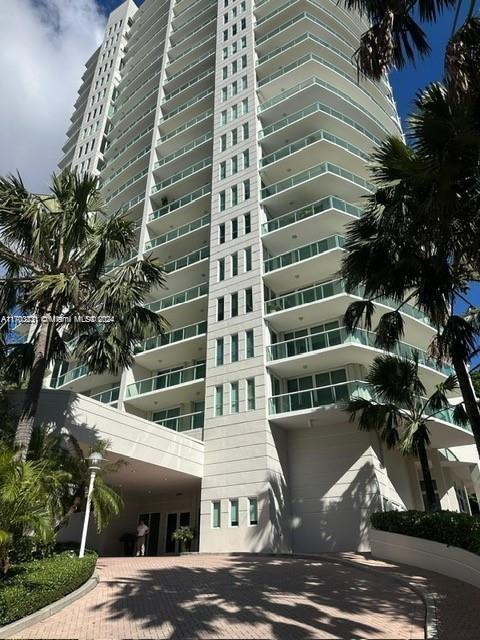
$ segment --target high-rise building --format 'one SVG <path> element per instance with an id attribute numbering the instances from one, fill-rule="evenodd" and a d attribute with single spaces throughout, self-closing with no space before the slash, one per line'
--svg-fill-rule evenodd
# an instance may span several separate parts
<path id="1" fill-rule="evenodd" d="M 361 215 L 362 197 L 372 191 L 367 160 L 374 146 L 388 134 L 402 133 L 388 78 L 378 83 L 358 78 L 353 56 L 366 23 L 331 0 L 147 0 L 139 7 L 127 0 L 110 15 L 102 45 L 88 61 L 60 166 L 97 173 L 112 216 L 124 211 L 136 224 L 136 248 L 123 262 L 151 254 L 164 261 L 168 288 L 152 291 L 148 307 L 162 314 L 171 324 L 166 334 L 139 344 L 134 366 L 115 375 L 90 375 L 81 362 L 57 363 L 49 387 L 75 393 L 77 433 L 86 441 L 91 427 L 110 440 L 111 453 L 128 459 L 131 464 L 116 477 L 125 495 L 126 509 L 97 544 L 105 552 L 118 553 L 120 533 L 133 528 L 140 515 L 150 523 L 149 553 L 176 550 L 170 534 L 180 524 L 190 524 L 196 532 L 195 547 L 203 551 L 309 551 L 368 548 L 366 533 L 369 512 L 382 509 L 423 508 L 420 468 L 415 460 L 385 449 L 375 434 L 361 432 L 342 409 L 342 402 L 354 394 L 369 395 L 364 375 L 377 353 L 372 333 L 360 329 L 350 336 L 341 325 L 345 308 L 362 293 L 347 294 L 339 276 L 346 226 Z M 473 443 L 470 431 L 454 425 L 447 411 L 431 424 L 430 460 L 438 498 L 444 508 L 469 511 L 475 465 L 461 462 L 450 448 Z M 406 336 L 395 352 L 409 357 L 418 349 L 421 373 L 428 390 L 444 379 L 450 370 L 431 361 L 425 351 L 434 331 L 415 306 L 402 306 Z M 45 412 L 60 412 L 62 394 L 52 390 L 44 396 Z M 379 310 L 388 310 L 392 303 L 382 299 Z"/>

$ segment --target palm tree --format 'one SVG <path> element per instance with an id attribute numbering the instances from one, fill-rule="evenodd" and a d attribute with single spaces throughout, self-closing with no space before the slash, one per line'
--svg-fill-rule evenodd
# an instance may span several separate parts
<path id="1" fill-rule="evenodd" d="M 431 49 L 421 23 L 435 23 L 444 11 L 455 7 L 451 36 L 446 48 L 445 57 L 445 75 L 452 88 L 459 96 L 472 89 L 478 92 L 480 88 L 480 21 L 476 15 L 478 1 L 474 0 L 467 0 L 463 23 L 459 26 L 459 21 L 462 16 L 463 0 L 337 0 L 346 8 L 357 12 L 368 19 L 371 26 L 362 35 L 355 56 L 359 73 L 374 80 L 379 80 L 393 68 L 401 69 L 408 63 L 414 63 L 417 56 L 424 58 L 429 55 Z"/>
<path id="2" fill-rule="evenodd" d="M 27 380 L 23 408 L 18 422 L 16 442 L 24 459 L 28 449 L 45 372 L 50 363 L 57 359 L 75 358 L 85 363 L 91 372 L 100 373 L 130 366 L 133 362 L 135 345 L 148 336 L 162 332 L 165 324 L 161 317 L 143 306 L 151 288 L 164 286 L 164 272 L 157 260 L 148 257 L 106 273 L 109 261 L 124 257 L 134 247 L 135 225 L 124 215 L 106 215 L 97 180 L 94 176 L 66 171 L 53 177 L 50 196 L 40 196 L 29 193 L 19 177 L 0 178 L 0 273 L 0 306 L 4 314 L 35 315 L 27 340 L 19 344 L 8 344 L 8 323 L 2 324 L 3 355 L 10 378 Z M 62 316 L 68 316 L 69 323 L 62 322 Z M 89 318 L 97 318 L 97 322 L 84 322 Z"/>
<path id="3" fill-rule="evenodd" d="M 480 211 L 479 207 L 480 189 L 480 111 L 475 100 L 453 101 L 443 84 L 431 84 L 416 100 L 416 112 L 410 119 L 410 133 L 406 142 L 396 137 L 388 137 L 373 154 L 372 170 L 376 191 L 366 199 L 365 215 L 350 225 L 345 244 L 347 251 L 342 268 L 347 291 L 353 291 L 363 285 L 365 300 L 350 304 L 343 320 L 350 330 L 362 324 L 370 330 L 377 299 L 387 297 L 394 301 L 396 309 L 382 315 L 376 328 L 378 345 L 388 350 L 404 335 L 404 325 L 401 311 L 404 304 L 411 301 L 424 313 L 436 330 L 436 335 L 430 347 L 432 354 L 439 359 L 450 359 L 454 367 L 464 402 L 457 410 L 458 416 L 463 406 L 470 422 L 480 456 L 480 409 L 469 372 L 469 361 L 476 355 L 480 324 L 479 315 L 472 305 L 466 317 L 456 313 L 456 302 L 460 299 L 467 301 L 471 282 L 480 280 Z"/>
<path id="4" fill-rule="evenodd" d="M 453 375 L 439 385 L 431 396 L 425 399 L 426 390 L 419 376 L 417 359 L 410 360 L 388 355 L 383 355 L 375 358 L 366 377 L 366 381 L 371 386 L 372 398 L 354 397 L 348 402 L 346 409 L 352 422 L 358 417 L 359 428 L 364 431 L 375 431 L 390 450 L 398 447 L 402 455 L 417 455 L 420 462 L 426 495 L 426 510 L 433 510 L 437 508 L 434 486 L 430 471 L 427 450 L 430 443 L 429 424 L 436 415 L 449 406 L 446 393 L 455 388 L 456 380 Z"/>

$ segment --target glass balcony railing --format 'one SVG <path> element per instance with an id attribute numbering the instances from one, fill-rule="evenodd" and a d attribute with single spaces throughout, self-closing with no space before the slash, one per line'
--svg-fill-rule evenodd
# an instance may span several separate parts
<path id="1" fill-rule="evenodd" d="M 124 264 L 138 256 L 138 252 L 136 248 L 132 248 L 127 254 L 127 255 L 111 262 L 106 265 L 106 273 L 110 272 L 111 270 Z"/>
<path id="2" fill-rule="evenodd" d="M 128 385 L 126 391 L 126 398 L 131 398 L 148 393 L 165 389 L 190 382 L 194 382 L 205 378 L 205 362 L 199 364 L 169 372 Z"/>
<path id="3" fill-rule="evenodd" d="M 120 207 L 115 213 L 116 215 L 120 215 L 127 212 L 131 209 L 135 207 L 135 206 L 144 202 L 145 201 L 145 197 L 143 191 L 142 193 L 136 196 Z"/>
<path id="4" fill-rule="evenodd" d="M 171 47 L 173 49 L 178 45 L 190 40 L 201 30 L 210 25 L 216 24 L 217 17 L 216 15 L 212 17 L 207 19 L 196 25 L 194 29 L 187 33 L 183 34 L 182 38 Z"/>
<path id="5" fill-rule="evenodd" d="M 145 351 L 149 351 L 157 348 L 169 345 L 192 338 L 205 334 L 207 329 L 207 322 L 203 321 L 198 323 L 179 328 L 167 333 L 147 339 L 136 348 L 136 353 L 140 353 Z"/>
<path id="6" fill-rule="evenodd" d="M 209 132 L 197 138 L 190 143 L 182 147 L 173 153 L 168 155 L 156 162 L 154 166 L 154 170 L 168 163 L 177 158 L 187 154 L 194 149 L 202 145 L 213 138 L 213 132 L 209 130 Z"/>
<path id="7" fill-rule="evenodd" d="M 184 432 L 203 428 L 204 424 L 204 411 L 200 411 L 191 414 L 187 414 L 165 419 L 155 420 L 155 423 L 163 426 L 178 432 Z"/>
<path id="8" fill-rule="evenodd" d="M 200 81 L 214 74 L 214 69 L 210 68 L 201 73 L 196 75 L 193 79 L 185 83 L 179 87 L 169 93 L 166 93 L 162 102 L 163 103 L 167 102 L 177 95 L 184 91 L 193 86 Z"/>
<path id="9" fill-rule="evenodd" d="M 262 235 L 267 234 L 310 217 L 328 210 L 333 209 L 349 214 L 358 218 L 362 215 L 362 209 L 334 196 L 329 196 L 319 201 L 303 208 L 288 213 L 268 221 L 262 225 Z"/>
<path id="10" fill-rule="evenodd" d="M 208 167 L 211 167 L 212 163 L 212 158 L 210 157 L 202 160 L 184 169 L 158 184 L 154 185 L 151 190 L 151 195 L 155 194 L 169 186 Z"/>
<path id="11" fill-rule="evenodd" d="M 211 193 L 211 183 L 208 183 L 200 188 L 152 212 L 149 216 L 149 223 L 180 208 L 187 205 L 200 198 Z"/>
<path id="12" fill-rule="evenodd" d="M 216 49 L 212 48 L 198 58 L 167 78 L 166 81 L 167 84 L 171 82 L 199 64 L 213 56 L 215 54 L 215 50 Z"/>
<path id="13" fill-rule="evenodd" d="M 345 345 L 360 345 L 378 349 L 376 345 L 376 333 L 361 329 L 357 329 L 350 333 L 342 326 L 331 330 L 308 335 L 283 342 L 273 344 L 267 347 L 267 360 L 271 362 L 277 360 L 293 357 L 317 351 L 331 347 Z M 447 376 L 455 372 L 449 364 L 438 364 L 436 360 L 429 358 L 426 352 L 407 343 L 399 342 L 388 353 L 411 359 L 417 354 L 419 364 L 434 369 Z"/>
<path id="14" fill-rule="evenodd" d="M 124 191 L 130 186 L 140 180 L 148 174 L 148 167 L 136 174 L 131 178 L 125 182 L 117 189 L 110 194 L 106 199 L 107 205 L 111 200 Z"/>
<path id="15" fill-rule="evenodd" d="M 150 145 L 145 147 L 131 159 L 127 162 L 122 165 L 121 167 L 111 174 L 111 176 L 104 182 L 103 187 L 107 186 L 111 182 L 119 175 L 138 160 L 145 156 L 147 156 L 150 152 Z"/>
<path id="16" fill-rule="evenodd" d="M 261 199 L 267 198 L 312 179 L 330 173 L 341 177 L 353 183 L 370 192 L 374 192 L 374 185 L 362 178 L 338 166 L 328 162 L 325 162 L 307 170 L 301 172 L 291 177 L 265 187 L 261 189 Z"/>
<path id="17" fill-rule="evenodd" d="M 367 162 L 370 160 L 370 156 L 362 151 L 357 147 L 349 143 L 345 140 L 325 130 L 319 130 L 314 133 L 297 140 L 283 147 L 272 153 L 265 156 L 260 159 L 260 167 L 263 168 L 271 164 L 289 156 L 320 141 L 326 141 L 336 145 L 346 150 L 356 156 Z"/>
<path id="18" fill-rule="evenodd" d="M 380 139 L 373 135 L 364 127 L 352 119 L 337 110 L 330 107 L 320 102 L 315 102 L 307 107 L 277 121 L 266 127 L 259 132 L 259 138 L 263 138 L 287 126 L 313 114 L 318 113 L 325 113 L 355 129 L 370 139 L 376 144 L 380 144 Z"/>
<path id="19" fill-rule="evenodd" d="M 258 113 L 260 114 L 268 109 L 313 86 L 318 86 L 338 96 L 364 114 L 378 126 L 381 130 L 387 134 L 389 133 L 383 124 L 367 109 L 354 100 L 346 93 L 337 88 L 333 85 L 317 77 L 314 76 L 274 96 L 270 99 L 263 102 L 258 106 Z"/>
<path id="20" fill-rule="evenodd" d="M 177 228 L 153 239 L 145 243 L 145 251 L 148 251 L 154 248 L 200 229 L 209 225 L 210 223 L 210 214 L 203 217 L 192 222 Z"/>
<path id="21" fill-rule="evenodd" d="M 145 305 L 149 309 L 153 311 L 161 311 L 174 306 L 188 302 L 208 294 L 208 283 L 202 283 L 202 284 L 169 296 L 160 299 Z"/>
<path id="22" fill-rule="evenodd" d="M 289 309 L 323 300 L 327 298 L 346 293 L 345 287 L 342 280 L 338 279 L 323 283 L 314 285 L 310 287 L 274 298 L 265 302 L 265 315 Z M 418 309 L 408 304 L 404 304 L 400 311 L 426 324 L 430 324 L 428 318 Z M 392 308 L 397 308 L 398 305 L 392 300 L 382 298 L 375 301 L 376 304 L 380 304 Z M 350 294 L 361 298 L 364 296 L 364 288 L 360 287 Z"/>
<path id="23" fill-rule="evenodd" d="M 344 244 L 344 237 L 337 235 L 333 235 L 318 241 L 304 246 L 281 255 L 270 258 L 264 261 L 264 273 L 266 273 L 306 260 L 335 248 L 342 248 Z"/>
<path id="24" fill-rule="evenodd" d="M 103 403 L 108 404 L 118 401 L 119 397 L 120 387 L 115 387 L 115 388 L 107 390 L 97 394 L 91 396 L 91 398 Z"/>
<path id="25" fill-rule="evenodd" d="M 270 415 L 274 415 L 312 409 L 333 404 L 338 404 L 342 405 L 353 398 L 358 398 L 373 399 L 374 395 L 371 387 L 367 382 L 356 380 L 342 383 L 284 394 L 279 395 L 269 398 L 269 411 Z M 453 408 L 447 408 L 439 412 L 432 418 L 446 422 L 471 432 L 471 427 L 468 425 L 460 427 L 455 421 L 454 417 Z M 419 401 L 424 400 L 419 397 Z"/>
<path id="26" fill-rule="evenodd" d="M 138 126 L 139 122 L 150 115 L 155 113 L 156 109 L 156 104 L 154 106 L 148 109 L 136 118 L 131 124 L 121 131 L 119 131 L 117 136 L 108 140 L 110 145 L 115 144 L 122 138 L 130 131 L 134 128 Z M 117 132 L 117 128 L 112 130 L 112 134 Z"/>
<path id="27" fill-rule="evenodd" d="M 177 27 L 175 27 L 175 21 L 181 14 L 181 13 L 174 17 L 172 28 L 172 33 L 178 33 L 182 29 L 187 26 L 198 21 L 203 14 L 210 12 L 213 6 L 218 3 L 215 1 L 209 3 L 206 7 L 182 23 Z"/>
<path id="28" fill-rule="evenodd" d="M 198 116 L 188 121 L 167 134 L 166 134 L 159 139 L 159 144 L 160 144 L 170 139 L 192 127 L 201 122 L 209 119 L 213 114 L 213 109 L 208 109 L 202 113 Z"/>
<path id="29" fill-rule="evenodd" d="M 165 113 L 160 121 L 160 124 L 166 121 L 179 113 L 200 102 L 209 96 L 213 96 L 214 92 L 212 88 L 208 88 L 194 96 L 194 97 L 184 103 L 183 103 L 176 108 Z"/>
<path id="30" fill-rule="evenodd" d="M 202 248 L 191 253 L 187 255 L 170 262 L 164 264 L 164 270 L 167 274 L 175 271 L 192 265 L 209 257 L 209 247 L 202 247 Z"/>
<path id="31" fill-rule="evenodd" d="M 169 54 L 169 64 L 173 64 L 177 62 L 188 55 L 193 51 L 200 48 L 206 44 L 207 42 L 214 41 L 215 37 L 215 34 L 208 34 L 204 40 L 197 44 L 197 43 L 186 49 L 178 56 L 170 59 L 172 49 L 170 49 Z"/>
<path id="32" fill-rule="evenodd" d="M 57 388 L 88 374 L 89 372 L 87 365 L 80 365 L 61 375 L 56 378 L 52 378 L 50 385 L 51 388 Z"/>
<path id="33" fill-rule="evenodd" d="M 153 125 L 149 125 L 136 136 L 125 145 L 108 159 L 108 165 L 115 160 L 124 153 L 139 140 L 149 134 L 153 131 L 154 127 Z"/>

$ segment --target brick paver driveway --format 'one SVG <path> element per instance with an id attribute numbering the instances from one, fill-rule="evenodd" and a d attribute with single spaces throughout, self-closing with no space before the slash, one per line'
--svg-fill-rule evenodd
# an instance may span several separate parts
<path id="1" fill-rule="evenodd" d="M 277 638 L 282 640 L 312 638 L 422 638 L 425 612 L 423 604 L 417 595 L 386 575 L 373 575 L 359 569 L 319 559 L 282 558 L 249 556 L 192 556 L 175 557 L 99 559 L 98 566 L 101 581 L 97 587 L 81 599 L 48 619 L 25 630 L 18 636 L 23 638 L 108 640 L 160 638 Z"/>

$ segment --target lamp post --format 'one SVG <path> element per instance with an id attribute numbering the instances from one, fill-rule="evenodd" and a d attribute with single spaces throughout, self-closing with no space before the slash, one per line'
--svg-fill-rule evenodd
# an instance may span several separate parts
<path id="1" fill-rule="evenodd" d="M 96 474 L 100 469 L 103 458 L 99 452 L 92 452 L 88 458 L 90 474 L 90 478 L 83 526 L 80 549 L 79 558 L 83 558 L 85 554 L 85 548 L 90 514 L 91 506 L 91 497 L 94 485 Z"/>

